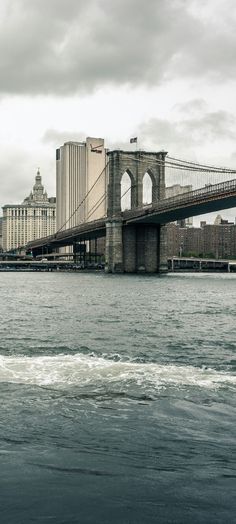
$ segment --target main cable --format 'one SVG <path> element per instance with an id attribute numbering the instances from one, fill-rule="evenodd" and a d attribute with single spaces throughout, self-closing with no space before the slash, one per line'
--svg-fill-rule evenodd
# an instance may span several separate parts
<path id="1" fill-rule="evenodd" d="M 133 158 L 133 161 L 141 163 L 145 163 L 151 165 L 156 164 L 160 166 L 186 171 L 197 172 L 215 173 L 222 174 L 226 174 L 230 173 L 235 174 L 236 170 L 229 169 L 225 168 L 218 168 L 211 166 L 200 167 L 205 165 L 201 164 L 196 164 L 186 161 L 179 161 L 177 158 L 175 162 L 154 158 L 156 159 L 150 159 L 144 154 L 141 153 L 139 158 Z M 129 155 L 123 155 L 127 159 L 131 160 Z M 171 159 L 173 157 L 165 157 Z M 193 167 L 190 166 L 193 165 Z"/>
<path id="2" fill-rule="evenodd" d="M 94 183 L 86 194 L 85 196 L 80 202 L 76 208 L 70 216 L 62 226 L 57 230 L 56 234 L 60 232 L 73 217 L 75 214 L 79 209 L 85 202 L 88 196 L 91 192 L 103 174 L 106 170 L 109 163 L 109 159 L 108 161 L 103 169 L 97 178 Z"/>

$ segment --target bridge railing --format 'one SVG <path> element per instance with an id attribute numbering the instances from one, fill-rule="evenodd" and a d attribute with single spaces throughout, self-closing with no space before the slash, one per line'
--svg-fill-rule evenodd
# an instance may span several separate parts
<path id="1" fill-rule="evenodd" d="M 195 190 L 187 192 L 171 197 L 163 199 L 157 203 L 152 204 L 144 205 L 140 208 L 125 211 L 121 214 L 125 218 L 130 218 L 134 217 L 139 213 L 150 213 L 154 211 L 161 211 L 171 209 L 183 205 L 187 205 L 202 198 L 202 199 L 206 200 L 210 197 L 220 196 L 222 193 L 226 196 L 236 192 L 236 179 L 233 179 L 216 184 L 212 185 L 208 184 L 202 188 Z"/>
<path id="2" fill-rule="evenodd" d="M 75 237 L 79 233 L 86 232 L 91 229 L 96 230 L 105 227 L 105 219 L 101 218 L 94 221 L 87 222 L 83 222 L 74 227 L 59 231 L 54 234 L 47 237 L 43 237 L 35 240 L 28 243 L 26 247 L 29 249 L 34 248 L 40 245 L 44 245 L 56 243 L 56 242 L 67 238 L 71 238 Z"/>

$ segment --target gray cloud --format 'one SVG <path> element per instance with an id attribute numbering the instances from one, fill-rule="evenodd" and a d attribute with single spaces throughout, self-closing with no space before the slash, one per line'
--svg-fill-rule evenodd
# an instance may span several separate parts
<path id="1" fill-rule="evenodd" d="M 209 158 L 212 147 L 217 153 L 215 158 L 222 159 L 227 166 L 227 159 L 224 155 L 224 144 L 227 143 L 234 154 L 234 146 L 236 130 L 236 122 L 234 117 L 231 113 L 221 110 L 210 112 L 204 99 L 193 99 L 183 104 L 176 104 L 173 108 L 173 113 L 169 119 L 165 119 L 153 118 L 139 124 L 130 136 L 138 136 L 138 148 L 151 149 L 156 151 L 164 149 L 168 151 L 171 155 L 180 153 L 183 158 L 187 157 L 194 160 L 204 147 L 209 148 Z M 63 131 L 52 128 L 48 128 L 45 132 L 42 138 L 42 143 L 48 146 L 54 150 L 65 142 L 71 140 L 84 141 L 88 133 L 80 131 Z M 110 149 L 117 149 L 130 150 L 135 149 L 133 145 L 129 143 L 129 137 L 125 140 L 110 141 L 108 137 L 104 137 L 106 146 Z M 234 156 L 229 156 L 229 161 L 234 160 Z M 220 143 L 222 151 L 219 150 Z"/>
<path id="2" fill-rule="evenodd" d="M 7 204 L 16 203 L 20 203 L 26 195 L 30 192 L 30 188 L 27 184 L 27 173 L 25 163 L 25 158 L 23 154 L 14 154 L 14 153 L 9 156 L 1 157 L 0 162 L 1 184 L 1 206 Z M 19 174 L 20 171 L 20 177 L 16 177 L 16 169 Z M 33 176 L 32 179 L 33 182 Z"/>
<path id="3" fill-rule="evenodd" d="M 156 149 L 167 149 L 171 151 L 179 149 L 182 151 L 186 150 L 191 151 L 194 155 L 194 151 L 204 145 L 210 146 L 214 143 L 229 141 L 234 142 L 235 138 L 236 128 L 235 118 L 229 113 L 223 110 L 212 112 L 201 112 L 204 105 L 201 101 L 198 105 L 198 101 L 192 101 L 192 105 L 196 110 L 197 104 L 201 111 L 195 113 L 189 112 L 189 117 L 182 118 L 170 120 L 158 119 L 152 119 L 139 126 L 139 135 L 142 136 L 145 143 L 150 143 Z M 181 106 L 181 109 L 186 116 L 188 110 L 184 111 L 184 106 Z M 188 109 L 191 103 L 186 103 Z"/>
<path id="4" fill-rule="evenodd" d="M 187 114 L 188 115 L 200 115 L 207 111 L 207 104 L 205 100 L 200 98 L 196 99 L 194 99 L 187 101 L 184 103 L 178 103 L 174 105 L 173 109 L 174 111 L 179 113 L 183 116 Z"/>
<path id="5" fill-rule="evenodd" d="M 225 79 L 225 75 L 231 78 L 235 75 L 235 49 L 236 39 L 233 20 L 235 9 L 231 0 L 225 0 L 223 11 L 217 3 L 212 20 L 208 13 L 205 20 L 197 15 L 197 10 L 189 8 L 194 6 L 194 0 L 149 0 L 145 2 L 141 0 L 92 0 L 88 2 L 81 0 L 2 0 L 0 11 L 0 92 L 5 93 L 21 93 L 36 94 L 40 93 L 69 94 L 78 91 L 91 90 L 105 84 L 153 85 L 175 77 L 192 76 L 200 78 L 207 75 L 213 78 Z M 229 14 L 226 4 L 232 8 Z"/>
<path id="6" fill-rule="evenodd" d="M 65 143 L 65 142 L 72 141 L 84 141 L 85 139 L 86 133 L 84 133 L 76 131 L 61 131 L 51 128 L 46 130 L 42 138 L 42 142 L 46 144 L 48 144 L 55 149 L 55 148 L 59 147 Z"/>

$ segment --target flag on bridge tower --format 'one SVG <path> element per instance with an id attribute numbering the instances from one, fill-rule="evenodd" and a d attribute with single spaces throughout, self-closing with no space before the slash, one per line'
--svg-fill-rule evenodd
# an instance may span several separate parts
<path id="1" fill-rule="evenodd" d="M 137 137 L 133 137 L 131 138 L 130 139 L 130 143 L 137 143 L 137 139 L 138 141 Z"/>

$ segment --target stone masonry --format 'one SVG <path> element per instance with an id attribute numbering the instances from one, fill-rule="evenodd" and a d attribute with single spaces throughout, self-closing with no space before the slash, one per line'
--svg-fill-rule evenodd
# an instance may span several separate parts
<path id="1" fill-rule="evenodd" d="M 166 229 L 164 225 L 152 224 L 140 224 L 130 225 L 125 223 L 121 207 L 121 183 L 122 177 L 125 172 L 129 175 L 131 183 L 131 209 L 143 207 L 143 179 L 145 174 L 148 173 L 151 179 L 152 185 L 152 203 L 157 202 L 165 197 L 165 152 L 152 152 L 136 151 L 132 152 L 116 150 L 108 153 L 109 159 L 108 209 L 108 216 L 106 226 L 106 271 L 115 273 L 120 272 L 126 272 L 131 273 L 140 272 L 153 273 L 167 271 L 167 250 Z"/>

